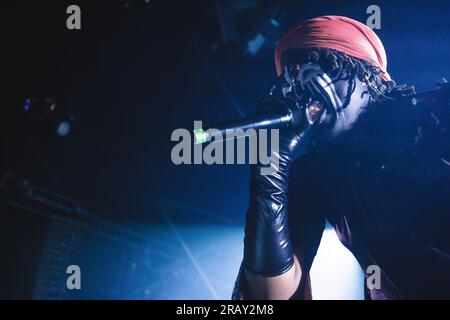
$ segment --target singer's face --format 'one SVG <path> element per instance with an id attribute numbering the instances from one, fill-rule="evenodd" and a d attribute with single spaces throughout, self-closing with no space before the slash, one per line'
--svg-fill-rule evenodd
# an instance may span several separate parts
<path id="1" fill-rule="evenodd" d="M 291 84 L 298 96 L 305 94 L 311 96 L 311 105 L 323 105 L 324 112 L 320 115 L 321 131 L 328 135 L 334 136 L 351 129 L 368 105 L 370 96 L 366 84 L 354 76 L 341 72 L 331 76 L 325 73 L 319 64 L 310 63 L 293 66 L 285 69 L 286 80 Z"/>

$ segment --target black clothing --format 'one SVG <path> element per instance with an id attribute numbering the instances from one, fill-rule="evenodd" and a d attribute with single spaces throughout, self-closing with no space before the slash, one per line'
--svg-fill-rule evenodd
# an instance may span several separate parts
<path id="1" fill-rule="evenodd" d="M 378 265 L 382 272 L 381 289 L 366 290 L 366 299 L 383 299 L 450 298 L 450 106 L 440 106 L 430 109 L 391 105 L 373 105 L 351 130 L 331 140 L 297 161 L 292 168 L 289 187 L 289 227 L 294 251 L 299 258 L 303 274 L 302 284 L 292 299 L 307 299 L 311 296 L 308 274 L 317 251 L 326 219 L 333 225 L 342 243 L 352 252 L 364 271 L 371 265 Z M 234 300 L 248 298 L 244 273 L 240 271 L 233 295 Z"/>

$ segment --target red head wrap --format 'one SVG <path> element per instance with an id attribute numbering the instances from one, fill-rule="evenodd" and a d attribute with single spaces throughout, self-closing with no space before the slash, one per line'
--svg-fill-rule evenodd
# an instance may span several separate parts
<path id="1" fill-rule="evenodd" d="M 364 60 L 381 70 L 381 78 L 385 80 L 391 80 L 390 76 L 387 71 L 387 60 L 385 51 L 382 42 L 374 32 L 367 26 L 355 20 L 346 17 L 336 16 L 323 16 L 303 21 L 281 38 L 277 43 L 275 50 L 275 63 L 278 76 L 282 74 L 281 56 L 286 50 L 295 48 L 300 49 L 316 47 L 334 49 L 350 56 Z"/>

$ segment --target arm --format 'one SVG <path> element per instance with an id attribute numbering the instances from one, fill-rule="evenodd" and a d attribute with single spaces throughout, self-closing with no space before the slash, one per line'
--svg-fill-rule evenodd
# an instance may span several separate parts
<path id="1" fill-rule="evenodd" d="M 299 287 L 302 274 L 301 268 L 297 258 L 294 254 L 294 263 L 290 269 L 281 275 L 272 277 L 266 277 L 256 274 L 254 274 L 248 270 L 245 270 L 251 297 L 254 299 L 263 300 L 286 300 L 292 297 Z"/>
<path id="2" fill-rule="evenodd" d="M 310 136 L 310 132 L 297 129 L 280 129 L 279 150 L 275 154 L 278 158 L 278 171 L 265 175 L 261 174 L 260 165 L 254 165 L 251 170 L 250 199 L 246 222 L 244 245 L 244 270 L 251 299 L 289 299 L 296 291 L 300 283 L 302 272 L 298 258 L 294 256 L 289 232 L 287 211 L 288 203 L 288 183 L 291 164 L 306 151 Z"/>

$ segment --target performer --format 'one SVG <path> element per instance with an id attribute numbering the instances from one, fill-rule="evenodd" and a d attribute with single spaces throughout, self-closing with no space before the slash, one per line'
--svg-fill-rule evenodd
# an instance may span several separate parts
<path id="1" fill-rule="evenodd" d="M 294 128 L 280 130 L 279 168 L 274 174 L 264 175 L 260 173 L 261 165 L 252 165 L 251 170 L 249 207 L 247 213 L 244 243 L 244 256 L 233 294 L 233 299 L 311 299 L 309 272 L 321 238 L 326 221 L 333 225 L 341 241 L 354 255 L 365 272 L 369 266 L 375 265 L 381 269 L 381 279 L 379 288 L 366 287 L 366 299 L 450 298 L 450 114 L 448 106 L 437 106 L 431 110 L 399 105 L 398 99 L 414 93 L 414 88 L 396 85 L 387 71 L 386 53 L 380 40 L 370 28 L 352 19 L 338 16 L 323 16 L 302 22 L 280 39 L 276 46 L 275 61 L 279 79 L 266 100 L 278 95 L 294 104 L 308 104 L 309 120 Z M 263 101 L 257 111 L 264 111 L 267 105 Z"/>

